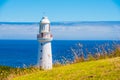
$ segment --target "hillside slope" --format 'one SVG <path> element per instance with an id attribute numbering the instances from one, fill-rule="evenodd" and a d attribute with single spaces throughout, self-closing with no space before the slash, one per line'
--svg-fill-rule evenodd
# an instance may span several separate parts
<path id="1" fill-rule="evenodd" d="M 120 80 L 120 57 L 115 57 L 117 58 L 106 59 L 94 61 L 85 62 L 73 64 L 59 67 L 56 67 L 51 70 L 41 71 L 34 72 L 30 74 L 28 74 L 14 78 L 13 80 L 92 80 L 90 79 L 95 80 Z"/>

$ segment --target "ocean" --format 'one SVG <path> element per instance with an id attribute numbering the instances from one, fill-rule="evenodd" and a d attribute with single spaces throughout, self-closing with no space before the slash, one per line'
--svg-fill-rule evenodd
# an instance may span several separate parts
<path id="1" fill-rule="evenodd" d="M 38 48 L 38 44 L 37 40 L 0 40 L 0 65 L 2 65 L 14 67 L 23 67 L 24 65 L 28 66 L 32 65 L 36 65 L 37 64 Z M 100 53 L 100 47 L 105 47 L 103 48 L 107 50 L 105 51 L 114 50 L 114 47 L 110 47 L 113 46 L 115 44 L 119 44 L 120 42 L 120 41 L 114 41 L 106 40 L 102 41 L 94 40 L 91 41 L 87 40 L 81 40 L 83 41 L 79 40 L 53 40 L 52 43 L 52 50 L 53 64 L 56 61 L 62 61 L 63 59 L 72 60 L 73 60 L 74 56 L 71 50 L 72 49 L 76 49 L 74 50 L 79 51 L 80 47 L 82 51 L 83 50 L 84 56 L 86 56 L 88 54 L 87 51 L 91 52 L 91 54 L 95 54 L 97 52 L 96 49 L 97 47 L 99 50 Z M 80 43 L 83 46 L 79 46 Z"/>

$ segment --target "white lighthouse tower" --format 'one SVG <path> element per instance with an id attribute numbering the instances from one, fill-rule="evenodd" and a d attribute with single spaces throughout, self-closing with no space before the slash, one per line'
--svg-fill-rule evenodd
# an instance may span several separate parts
<path id="1" fill-rule="evenodd" d="M 51 42 L 53 38 L 51 33 L 50 30 L 50 22 L 47 17 L 43 17 L 40 22 L 39 31 L 39 35 L 38 33 L 37 38 L 39 42 L 38 57 L 38 66 L 45 70 L 48 69 L 52 69 L 52 53 L 51 46 Z"/>

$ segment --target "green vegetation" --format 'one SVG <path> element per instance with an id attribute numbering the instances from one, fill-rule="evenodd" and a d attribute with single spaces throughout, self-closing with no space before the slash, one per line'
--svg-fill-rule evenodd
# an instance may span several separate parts
<path id="1" fill-rule="evenodd" d="M 0 66 L 0 80 L 1 80 L 5 78 L 11 73 L 11 68 L 13 71 L 13 68 L 5 66 Z"/>
<path id="2" fill-rule="evenodd" d="M 18 76 L 12 80 L 120 80 L 120 57 L 115 57 L 117 58 L 103 59 L 95 61 L 84 62 L 80 63 L 72 64 L 64 65 L 66 66 L 55 67 L 51 70 L 47 70 L 43 71 L 43 70 L 38 71 L 28 74 L 22 76 Z"/>
<path id="3" fill-rule="evenodd" d="M 23 68 L 16 68 L 5 66 L 0 66 L 0 80 L 10 80 L 14 77 L 18 75 L 23 75 L 29 73 L 36 72 L 34 71 L 38 71 L 41 70 L 35 67 Z"/>

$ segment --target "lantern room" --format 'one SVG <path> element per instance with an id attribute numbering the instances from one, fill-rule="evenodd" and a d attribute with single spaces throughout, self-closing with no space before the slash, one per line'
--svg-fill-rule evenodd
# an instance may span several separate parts
<path id="1" fill-rule="evenodd" d="M 50 22 L 47 17 L 43 17 L 41 21 L 40 20 L 40 25 L 39 32 L 41 33 L 46 32 L 50 32 Z"/>

